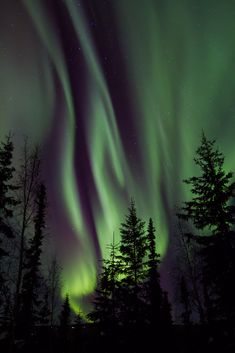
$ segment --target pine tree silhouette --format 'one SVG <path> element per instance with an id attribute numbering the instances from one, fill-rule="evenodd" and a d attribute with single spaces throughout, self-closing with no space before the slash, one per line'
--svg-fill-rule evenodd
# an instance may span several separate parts
<path id="1" fill-rule="evenodd" d="M 109 257 L 103 260 L 102 270 L 99 276 L 98 281 L 98 285 L 95 294 L 94 304 L 94 308 L 93 312 L 89 314 L 89 318 L 93 321 L 99 323 L 100 328 L 105 335 L 109 334 L 113 327 L 117 323 L 119 312 L 118 292 L 119 288 L 119 281 L 118 276 L 120 275 L 120 271 L 121 267 L 119 258 L 117 254 L 119 245 L 115 243 L 113 237 L 113 242 L 108 246 L 109 250 Z"/>
<path id="2" fill-rule="evenodd" d="M 210 313 L 210 321 L 226 320 L 235 322 L 235 304 L 234 300 L 235 294 L 235 238 L 234 226 L 235 222 L 235 206 L 233 205 L 235 192 L 235 184 L 232 180 L 232 172 L 226 173 L 224 169 L 224 155 L 215 148 L 215 140 L 208 140 L 203 132 L 201 143 L 196 152 L 195 164 L 200 168 L 201 176 L 193 177 L 183 181 L 191 187 L 192 200 L 184 203 L 179 217 L 186 221 L 191 221 L 196 229 L 193 233 L 189 234 L 189 238 L 196 242 L 199 246 L 199 255 L 201 256 L 204 266 L 202 282 L 206 294 L 205 301 L 205 305 L 210 304 L 210 308 L 207 308 Z"/>
<path id="3" fill-rule="evenodd" d="M 147 274 L 146 272 L 147 278 L 146 284 L 147 290 L 147 299 L 149 302 L 149 315 L 148 319 L 150 320 L 151 324 L 155 326 L 160 324 L 161 318 L 161 310 L 163 298 L 163 294 L 160 283 L 159 265 L 160 263 L 160 254 L 158 254 L 156 250 L 155 237 L 155 230 L 152 219 L 150 217 L 148 226 L 146 239 L 147 259 Z"/>
<path id="4" fill-rule="evenodd" d="M 69 295 L 67 294 L 64 301 L 62 308 L 62 310 L 60 316 L 60 326 L 63 332 L 66 332 L 71 322 L 71 311 L 69 299 Z"/>
<path id="5" fill-rule="evenodd" d="M 2 291 L 7 279 L 4 276 L 4 271 L 2 262 L 4 257 L 7 256 L 7 252 L 4 248 L 4 239 L 13 237 L 13 232 L 11 227 L 8 222 L 13 215 L 13 208 L 17 203 L 13 195 L 13 191 L 17 189 L 13 184 L 12 180 L 15 169 L 12 164 L 13 152 L 14 147 L 11 139 L 11 135 L 7 135 L 5 142 L 2 142 L 0 146 L 0 306 L 1 304 Z"/>
<path id="6" fill-rule="evenodd" d="M 120 231 L 121 238 L 120 245 L 120 259 L 122 263 L 122 272 L 123 276 L 121 282 L 121 288 L 120 295 L 122 298 L 122 305 L 121 312 L 122 317 L 121 321 L 127 325 L 135 325 L 139 322 L 142 322 L 145 309 L 145 305 L 142 294 L 143 282 L 146 272 L 145 258 L 146 254 L 146 236 L 144 227 L 145 223 L 137 215 L 135 204 L 132 199 L 125 221 L 121 224 Z"/>

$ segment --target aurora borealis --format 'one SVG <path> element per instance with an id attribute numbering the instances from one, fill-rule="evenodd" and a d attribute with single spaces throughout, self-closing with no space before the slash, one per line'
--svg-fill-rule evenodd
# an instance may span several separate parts
<path id="1" fill-rule="evenodd" d="M 111 240 L 114 232 L 117 240 L 119 236 L 119 226 L 125 214 L 130 198 L 134 196 L 139 214 L 145 221 L 151 216 L 157 225 L 158 247 L 163 257 L 171 261 L 171 239 L 174 235 L 173 219 L 175 207 L 185 195 L 185 188 L 181 181 L 194 173 L 193 155 L 203 128 L 209 137 L 214 137 L 226 157 L 225 163 L 228 169 L 235 170 L 233 145 L 235 128 L 235 77 L 234 73 L 235 51 L 235 1 L 231 0 L 85 0 L 81 1 L 69 0 L 42 1 L 38 0 L 2 0 L 0 15 L 0 138 L 10 130 L 15 134 L 17 153 L 20 153 L 20 141 L 23 135 L 29 135 L 32 141 L 42 144 L 44 158 L 44 177 L 49 187 L 50 219 L 50 230 L 53 240 L 63 262 L 63 277 L 62 296 L 69 292 L 74 311 L 94 289 L 99 260 L 106 255 L 106 247 Z"/>

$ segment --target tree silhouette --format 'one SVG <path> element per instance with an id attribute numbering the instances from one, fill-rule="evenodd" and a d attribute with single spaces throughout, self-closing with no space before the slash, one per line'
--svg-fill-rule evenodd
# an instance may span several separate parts
<path id="1" fill-rule="evenodd" d="M 145 224 L 137 215 L 135 204 L 132 199 L 130 206 L 124 222 L 121 224 L 120 231 L 121 238 L 120 243 L 120 259 L 122 263 L 122 274 L 120 295 L 122 298 L 122 306 L 121 310 L 122 322 L 128 325 L 136 325 L 137 322 L 142 322 L 144 313 L 146 308 L 143 299 L 143 283 L 146 273 L 146 266 L 145 262 L 146 250 L 146 237 L 144 228 Z"/>
<path id="2" fill-rule="evenodd" d="M 81 328 L 84 322 L 84 321 L 82 317 L 82 312 L 78 312 L 76 315 L 74 322 L 75 327 L 79 329 L 80 328 Z"/>
<path id="3" fill-rule="evenodd" d="M 69 327 L 71 320 L 71 310 L 69 300 L 69 296 L 67 293 L 66 296 L 62 306 L 62 308 L 60 316 L 60 326 L 62 330 L 62 332 L 67 332 L 67 328 Z"/>
<path id="4" fill-rule="evenodd" d="M 122 260 L 125 265 L 125 276 L 124 280 L 129 284 L 127 285 L 132 285 L 136 288 L 139 282 L 143 279 L 144 275 L 144 258 L 146 254 L 145 233 L 144 227 L 145 223 L 139 218 L 137 216 L 135 205 L 134 201 L 132 200 L 129 208 L 129 212 L 124 223 L 121 224 L 120 232 L 121 236 L 120 251 Z"/>
<path id="5" fill-rule="evenodd" d="M 191 323 L 190 316 L 191 318 L 191 313 L 190 296 L 184 276 L 182 276 L 181 279 L 180 287 L 181 295 L 181 302 L 183 306 L 183 310 L 184 309 L 181 316 L 182 318 L 182 322 L 184 325 L 188 325 Z"/>
<path id="6" fill-rule="evenodd" d="M 147 271 L 146 275 L 147 275 L 146 281 L 147 293 L 147 299 L 149 302 L 149 319 L 152 325 L 160 324 L 161 316 L 161 310 L 163 295 L 160 283 L 160 276 L 159 272 L 160 256 L 156 251 L 155 236 L 155 230 L 152 219 L 150 217 L 147 232 L 146 240 L 147 260 Z"/>
<path id="7" fill-rule="evenodd" d="M 48 290 L 45 290 L 41 307 L 37 314 L 38 318 L 38 322 L 42 325 L 48 325 L 50 322 L 50 313 L 51 315 L 49 304 L 49 295 Z"/>
<path id="8" fill-rule="evenodd" d="M 17 185 L 18 187 L 17 200 L 19 204 L 18 217 L 19 225 L 19 229 L 17 229 L 18 240 L 19 244 L 17 244 L 18 252 L 16 280 L 14 299 L 13 322 L 13 331 L 12 335 L 14 341 L 14 329 L 21 305 L 20 299 L 21 295 L 22 283 L 24 266 L 26 249 L 26 242 L 27 230 L 32 230 L 31 226 L 34 222 L 35 208 L 36 204 L 35 199 L 40 181 L 39 179 L 40 173 L 40 162 L 39 151 L 37 147 L 31 151 L 28 143 L 28 139 L 25 138 L 23 150 L 22 161 L 18 175 L 18 181 Z"/>
<path id="9" fill-rule="evenodd" d="M 52 259 L 52 260 L 48 269 L 47 288 L 48 286 L 48 298 L 50 313 L 50 326 L 54 326 L 55 322 L 57 307 L 58 309 L 59 299 L 60 280 L 61 272 L 61 267 L 59 264 L 56 256 L 55 255 Z"/>
<path id="10" fill-rule="evenodd" d="M 2 142 L 0 146 L 0 293 L 3 297 L 4 286 L 6 282 L 6 278 L 4 278 L 4 274 L 3 257 L 7 256 L 7 252 L 4 248 L 4 242 L 6 238 L 13 237 L 13 232 L 11 227 L 8 221 L 13 215 L 13 208 L 17 203 L 14 197 L 12 191 L 16 190 L 16 186 L 12 182 L 13 174 L 15 170 L 12 164 L 13 152 L 14 147 L 13 146 L 12 140 L 10 135 L 8 135 L 5 140 L 5 142 Z M 1 296 L 0 298 L 0 306 L 1 304 Z"/>
<path id="11" fill-rule="evenodd" d="M 208 140 L 203 132 L 201 143 L 196 152 L 195 164 L 200 168 L 201 175 L 196 177 L 191 177 L 183 182 L 191 186 L 192 200 L 184 203 L 179 217 L 186 221 L 191 221 L 197 230 L 188 236 L 199 244 L 199 255 L 201 256 L 204 266 L 203 277 L 200 281 L 204 283 L 204 293 L 206 293 L 205 304 L 210 302 L 210 320 L 234 320 L 234 301 L 235 291 L 231 288 L 234 288 L 235 269 L 234 262 L 235 255 L 234 250 L 234 244 L 235 234 L 233 229 L 235 221 L 235 208 L 232 202 L 234 200 L 235 188 L 235 184 L 232 180 L 232 172 L 226 173 L 224 169 L 224 155 L 215 148 L 215 140 Z"/>
<path id="12" fill-rule="evenodd" d="M 89 314 L 89 318 L 93 321 L 99 323 L 100 328 L 104 334 L 108 335 L 113 328 L 113 327 L 117 322 L 119 314 L 119 308 L 120 304 L 118 296 L 119 284 L 120 266 L 120 262 L 119 258 L 117 254 L 119 245 L 115 243 L 113 237 L 113 242 L 108 246 L 109 250 L 109 257 L 103 260 L 102 270 L 98 278 L 98 285 L 95 293 L 94 306 L 94 310 Z"/>
<path id="13" fill-rule="evenodd" d="M 42 280 L 40 272 L 41 260 L 40 260 L 42 249 L 42 243 L 44 235 L 43 231 L 45 227 L 46 197 L 46 189 L 43 183 L 38 188 L 35 201 L 36 205 L 36 214 L 34 220 L 34 236 L 30 239 L 29 244 L 29 248 L 26 250 L 24 267 L 25 271 L 23 279 L 22 289 L 21 296 L 21 300 L 20 321 L 27 331 L 32 327 L 37 319 L 38 309 L 41 303 L 39 296 L 39 289 L 41 285 L 41 280 Z"/>

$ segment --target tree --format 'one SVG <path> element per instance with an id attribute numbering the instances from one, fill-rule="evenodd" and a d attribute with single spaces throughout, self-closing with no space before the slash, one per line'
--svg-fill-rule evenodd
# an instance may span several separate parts
<path id="1" fill-rule="evenodd" d="M 54 256 L 48 270 L 47 287 L 48 285 L 48 298 L 50 313 L 50 325 L 54 327 L 55 321 L 55 313 L 56 313 L 59 301 L 60 278 L 61 272 L 61 268 L 59 264 L 56 256 Z"/>
<path id="2" fill-rule="evenodd" d="M 191 318 L 191 313 L 190 296 L 184 276 L 182 276 L 181 279 L 180 287 L 181 293 L 181 303 L 183 306 L 183 311 L 181 316 L 182 318 L 182 322 L 184 325 L 188 325 L 191 323 L 190 316 Z"/>
<path id="3" fill-rule="evenodd" d="M 146 253 L 145 236 L 145 232 L 144 227 L 145 223 L 139 218 L 137 216 L 135 205 L 134 201 L 132 199 L 129 209 L 129 213 L 126 217 L 126 221 L 121 224 L 120 232 L 121 236 L 120 251 L 122 260 L 125 265 L 125 276 L 124 281 L 136 288 L 139 282 L 140 283 L 144 276 L 144 260 Z"/>
<path id="4" fill-rule="evenodd" d="M 127 325 L 135 325 L 137 322 L 142 323 L 146 307 L 143 297 L 143 283 L 146 273 L 146 266 L 145 262 L 146 252 L 146 237 L 144 228 L 145 224 L 137 215 L 134 201 L 132 200 L 124 223 L 121 224 L 120 231 L 121 238 L 120 245 L 120 258 L 122 265 L 122 275 L 120 295 L 122 298 L 121 321 Z"/>
<path id="5" fill-rule="evenodd" d="M 160 261 L 160 256 L 156 249 L 155 233 L 156 231 L 152 220 L 150 217 L 148 225 L 146 239 L 146 250 L 147 254 L 146 269 L 146 276 L 144 280 L 145 285 L 146 289 L 146 302 L 147 306 L 145 310 L 148 325 L 147 326 L 146 339 L 149 349 L 152 347 L 156 339 L 155 334 L 156 330 L 159 333 L 158 342 L 167 346 L 165 342 L 166 337 L 170 338 L 170 342 L 172 340 L 171 333 L 171 326 L 172 322 L 171 313 L 171 307 L 168 298 L 167 293 L 163 291 L 160 283 L 160 275 L 159 271 Z"/>
<path id="6" fill-rule="evenodd" d="M 71 322 L 71 311 L 69 299 L 69 295 L 67 293 L 63 303 L 61 313 L 59 318 L 60 322 L 60 333 L 59 340 L 61 348 L 61 351 L 70 351 L 69 346 L 69 329 Z"/>
<path id="7" fill-rule="evenodd" d="M 17 198 L 19 206 L 19 213 L 17 218 L 19 222 L 18 239 L 18 252 L 16 281 L 16 285 L 14 299 L 13 332 L 20 306 L 20 296 L 22 284 L 23 273 L 25 256 L 26 246 L 26 238 L 27 232 L 32 224 L 34 220 L 35 202 L 35 196 L 37 192 L 39 184 L 40 168 L 40 162 L 39 151 L 37 147 L 31 152 L 30 151 L 27 137 L 24 142 L 23 154 L 21 167 L 18 173 L 18 193 Z"/>
<path id="8" fill-rule="evenodd" d="M 34 220 L 34 236 L 30 239 L 29 244 L 29 248 L 26 250 L 24 266 L 25 271 L 22 284 L 21 303 L 20 320 L 23 324 L 28 332 L 37 319 L 37 309 L 41 302 L 39 296 L 39 289 L 41 285 L 41 277 L 40 273 L 42 245 L 43 238 L 44 236 L 43 231 L 45 227 L 46 205 L 46 189 L 42 182 L 38 188 L 35 201 L 36 207 L 36 212 Z"/>
<path id="9" fill-rule="evenodd" d="M 60 316 L 60 326 L 63 331 L 66 331 L 70 324 L 71 316 L 71 310 L 69 300 L 69 296 L 67 293 L 63 304 L 62 309 Z"/>
<path id="10" fill-rule="evenodd" d="M 14 149 L 11 135 L 8 135 L 5 140 L 5 142 L 2 142 L 0 148 L 0 294 L 3 294 L 4 286 L 5 282 L 3 265 L 2 261 L 5 256 L 7 256 L 7 252 L 4 248 L 4 243 L 5 239 L 13 237 L 13 232 L 11 227 L 8 222 L 13 215 L 13 208 L 18 203 L 12 193 L 16 190 L 16 185 L 13 185 L 12 180 L 15 169 L 12 164 L 13 152 Z M 1 298 L 0 300 L 0 306 L 1 304 Z"/>
<path id="11" fill-rule="evenodd" d="M 171 328 L 172 324 L 172 317 L 171 312 L 172 310 L 171 305 L 168 298 L 168 293 L 165 291 L 163 291 L 163 295 L 162 312 L 162 324 L 164 328 Z M 169 334 L 170 333 L 166 330 L 165 332 Z M 170 338 L 170 335 L 169 336 Z"/>
<path id="12" fill-rule="evenodd" d="M 76 315 L 74 322 L 74 324 L 77 329 L 81 328 L 84 322 L 83 320 L 82 313 L 83 312 L 78 312 Z"/>
<path id="13" fill-rule="evenodd" d="M 47 289 L 44 294 L 42 304 L 40 310 L 38 312 L 38 322 L 43 325 L 48 325 L 50 323 L 50 319 L 51 315 L 49 304 L 49 298 L 48 300 L 49 294 Z"/>
<path id="14" fill-rule="evenodd" d="M 184 220 L 192 223 L 196 229 L 188 236 L 199 245 L 199 256 L 201 256 L 204 266 L 204 273 L 202 281 L 207 284 L 206 292 L 207 294 L 207 302 L 210 302 L 210 311 L 212 320 L 225 320 L 234 318 L 235 310 L 234 298 L 235 294 L 234 288 L 235 268 L 234 260 L 235 256 L 234 250 L 235 238 L 234 226 L 235 220 L 235 207 L 233 204 L 235 192 L 235 184 L 232 180 L 232 173 L 224 171 L 224 155 L 215 148 L 215 140 L 209 140 L 203 133 L 201 143 L 196 152 L 195 164 L 199 167 L 201 172 L 200 176 L 195 176 L 183 181 L 191 187 L 192 199 L 184 203 L 179 217 Z"/>
<path id="15" fill-rule="evenodd" d="M 99 323 L 101 329 L 103 333 L 108 334 L 109 331 L 112 330 L 114 325 L 117 324 L 119 311 L 118 295 L 119 285 L 120 265 L 120 261 L 117 255 L 119 244 L 115 244 L 113 237 L 113 241 L 108 247 L 110 251 L 108 258 L 103 260 L 102 270 L 98 278 L 98 283 L 97 288 L 95 294 L 94 304 L 94 308 L 93 312 L 89 314 L 89 318 L 93 321 Z"/>
<path id="16" fill-rule="evenodd" d="M 158 270 L 160 262 L 160 254 L 158 254 L 156 250 L 155 237 L 155 228 L 152 220 L 150 217 L 147 232 L 146 241 L 147 263 L 146 285 L 147 289 L 147 299 L 149 303 L 149 319 L 152 325 L 160 324 L 161 318 L 161 309 L 162 305 L 163 295 L 160 283 L 160 275 Z"/>
<path id="17" fill-rule="evenodd" d="M 203 289 L 200 281 L 202 277 L 203 272 L 203 268 L 200 257 L 198 255 L 198 245 L 192 240 L 190 236 L 187 236 L 187 230 L 182 228 L 182 223 L 179 219 L 178 226 L 178 250 L 179 250 L 177 270 L 178 270 L 178 279 L 177 277 L 178 290 L 180 294 L 180 303 L 184 305 L 182 301 L 182 273 L 184 273 L 184 281 L 187 288 L 188 303 L 187 305 L 194 314 L 198 315 L 200 323 L 203 324 L 205 323 L 205 317 L 204 298 Z M 188 310 L 184 308 L 184 310 Z"/>

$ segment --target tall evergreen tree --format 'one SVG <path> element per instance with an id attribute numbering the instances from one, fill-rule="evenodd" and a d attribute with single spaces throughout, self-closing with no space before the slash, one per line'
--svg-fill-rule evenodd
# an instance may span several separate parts
<path id="1" fill-rule="evenodd" d="M 160 323 L 162 314 L 161 311 L 162 305 L 163 295 L 160 283 L 159 265 L 160 263 L 160 254 L 158 254 L 156 250 L 155 237 L 155 228 L 152 220 L 150 217 L 147 232 L 146 240 L 147 260 L 147 276 L 146 280 L 147 294 L 147 299 L 149 302 L 149 318 L 151 323 L 155 325 Z"/>
<path id="2" fill-rule="evenodd" d="M 121 283 L 121 290 L 120 294 L 123 298 L 122 317 L 122 321 L 127 324 L 134 325 L 138 322 L 142 322 L 145 309 L 145 304 L 143 300 L 143 282 L 146 272 L 145 256 L 146 258 L 146 236 L 144 228 L 145 224 L 137 215 L 135 204 L 133 200 L 131 200 L 129 211 L 124 222 L 121 224 L 120 231 L 121 238 L 120 245 L 120 258 L 123 266 L 122 270 L 123 276 Z"/>
<path id="3" fill-rule="evenodd" d="M 133 285 L 135 288 L 143 279 L 145 274 L 145 270 L 144 266 L 146 253 L 145 232 L 144 226 L 145 224 L 137 215 L 135 204 L 133 200 L 132 200 L 129 208 L 129 212 L 124 223 L 121 224 L 120 232 L 121 236 L 121 240 L 120 247 L 121 258 L 124 264 L 125 269 L 125 273 L 124 282 L 126 281 L 129 285 Z"/>
<path id="4" fill-rule="evenodd" d="M 69 296 L 67 293 L 63 303 L 61 312 L 59 317 L 60 325 L 60 330 L 59 341 L 60 347 L 59 351 L 63 352 L 70 351 L 70 345 L 69 336 L 71 321 L 71 309 L 70 305 Z"/>
<path id="5" fill-rule="evenodd" d="M 76 315 L 74 322 L 75 327 L 78 329 L 80 329 L 82 326 L 84 322 L 82 315 L 82 312 L 78 312 Z"/>
<path id="6" fill-rule="evenodd" d="M 190 178 L 184 181 L 191 186 L 192 200 L 184 203 L 179 217 L 187 221 L 191 221 L 197 230 L 196 234 L 190 234 L 191 239 L 200 244 L 199 253 L 203 260 L 204 266 L 203 282 L 207 284 L 207 302 L 210 301 L 210 316 L 212 320 L 220 320 L 235 319 L 235 306 L 234 302 L 235 290 L 234 280 L 235 276 L 235 234 L 234 230 L 235 216 L 235 206 L 233 205 L 235 192 L 235 184 L 232 180 L 232 173 L 224 171 L 224 155 L 215 148 L 215 140 L 208 140 L 203 132 L 201 143 L 196 152 L 195 164 L 200 168 L 201 174 L 200 176 Z"/>
<path id="7" fill-rule="evenodd" d="M 40 184 L 37 193 L 35 201 L 36 205 L 36 214 L 34 220 L 34 236 L 30 239 L 29 243 L 29 247 L 26 251 L 26 257 L 24 265 L 25 272 L 23 278 L 22 290 L 21 297 L 21 301 L 22 305 L 20 315 L 20 320 L 24 325 L 27 331 L 32 327 L 36 320 L 38 315 L 37 308 L 39 308 L 41 301 L 39 297 L 39 290 L 41 283 L 41 277 L 40 273 L 42 245 L 43 238 L 44 236 L 43 231 L 45 227 L 46 197 L 46 189 L 44 184 Z"/>
<path id="8" fill-rule="evenodd" d="M 119 258 L 117 254 L 119 245 L 115 243 L 113 238 L 113 242 L 108 246 L 110 251 L 108 258 L 103 260 L 102 270 L 100 274 L 98 279 L 98 283 L 95 295 L 94 304 L 94 310 L 88 317 L 93 321 L 99 323 L 101 329 L 106 335 L 110 331 L 117 322 L 119 313 L 119 307 L 118 296 L 119 284 L 120 266 L 120 262 Z"/>
<path id="9" fill-rule="evenodd" d="M 7 252 L 4 247 L 4 243 L 5 239 L 13 237 L 13 233 L 11 228 L 8 222 L 13 215 L 13 208 L 17 203 L 12 192 L 17 188 L 13 185 L 12 180 L 15 169 L 12 164 L 13 152 L 13 144 L 10 134 L 6 138 L 5 142 L 2 142 L 0 146 L 0 298 L 2 293 L 2 292 L 5 281 L 4 275 L 3 262 L 2 262 L 4 257 L 7 256 Z M 1 297 L 0 299 L 0 306 L 1 304 Z"/>
<path id="10" fill-rule="evenodd" d="M 67 330 L 70 324 L 71 320 L 71 311 L 69 299 L 69 295 L 67 294 L 63 303 L 61 312 L 60 317 L 60 326 L 63 332 L 66 331 L 67 333 Z"/>

